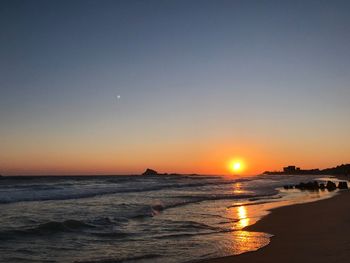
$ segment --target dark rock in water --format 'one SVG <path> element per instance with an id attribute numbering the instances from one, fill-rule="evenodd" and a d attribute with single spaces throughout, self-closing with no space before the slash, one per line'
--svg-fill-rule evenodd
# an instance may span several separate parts
<path id="1" fill-rule="evenodd" d="M 309 190 L 319 190 L 319 185 L 317 181 L 313 181 L 315 182 L 309 182 L 306 184 L 306 188 Z"/>
<path id="2" fill-rule="evenodd" d="M 326 185 L 326 188 L 330 191 L 332 191 L 336 189 L 337 188 L 335 183 L 330 181 L 328 181 Z"/>
<path id="3" fill-rule="evenodd" d="M 302 190 L 319 190 L 320 188 L 319 184 L 317 184 L 319 183 L 315 181 L 313 182 L 304 183 L 302 182 L 295 186 L 295 188 Z"/>
<path id="4" fill-rule="evenodd" d="M 347 182 L 339 182 L 338 187 L 340 189 L 348 189 L 348 186 Z"/>
<path id="5" fill-rule="evenodd" d="M 337 189 L 337 187 L 335 183 L 331 181 L 328 181 L 326 185 L 323 183 L 319 183 L 316 181 L 311 181 L 306 183 L 302 182 L 294 186 L 296 189 L 303 190 L 309 190 L 313 191 L 324 190 L 326 189 L 330 191 Z M 339 189 L 348 189 L 348 187 L 347 182 L 340 182 L 338 186 Z M 293 186 L 289 185 L 285 185 L 284 188 L 285 189 L 293 189 Z"/>
<path id="6" fill-rule="evenodd" d="M 297 185 L 295 185 L 296 190 L 297 189 L 302 189 L 300 190 L 305 189 L 305 183 L 302 182 Z"/>
<path id="7" fill-rule="evenodd" d="M 158 172 L 154 170 L 147 168 L 146 171 L 141 175 L 158 175 Z"/>
<path id="8" fill-rule="evenodd" d="M 313 189 L 315 190 L 319 190 L 319 183 L 316 181 L 314 181 L 313 184 Z"/>

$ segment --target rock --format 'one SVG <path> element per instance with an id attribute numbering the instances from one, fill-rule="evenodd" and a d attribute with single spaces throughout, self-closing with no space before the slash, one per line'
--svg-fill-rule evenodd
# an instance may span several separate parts
<path id="1" fill-rule="evenodd" d="M 315 182 L 308 182 L 306 185 L 306 189 L 309 190 L 319 190 L 319 185 L 317 181 L 313 181 Z"/>
<path id="2" fill-rule="evenodd" d="M 158 175 L 158 172 L 154 170 L 147 168 L 146 171 L 141 175 Z"/>
<path id="3" fill-rule="evenodd" d="M 305 183 L 302 182 L 297 185 L 295 185 L 295 188 L 302 190 L 319 190 L 320 188 L 319 184 L 317 184 L 319 183 L 315 181 L 311 182 L 312 181 Z"/>
<path id="4" fill-rule="evenodd" d="M 327 190 L 332 191 L 336 189 L 337 188 L 335 183 L 330 181 L 327 181 L 327 182 L 326 186 Z"/>
<path id="5" fill-rule="evenodd" d="M 302 182 L 297 185 L 295 185 L 295 188 L 298 189 L 302 190 L 305 189 L 305 183 Z"/>
<path id="6" fill-rule="evenodd" d="M 327 189 L 328 191 L 332 191 L 338 189 L 336 188 L 343 189 L 348 189 L 348 185 L 347 182 L 339 182 L 338 187 L 337 186 L 334 182 L 328 180 L 326 185 L 323 183 L 319 183 L 316 181 L 311 181 L 306 183 L 302 182 L 294 186 L 292 185 L 283 185 L 284 189 L 291 189 L 295 188 L 301 190 L 309 190 L 313 191 L 318 190 L 323 190 Z"/>
<path id="7" fill-rule="evenodd" d="M 338 187 L 340 189 L 348 189 L 348 186 L 347 182 L 339 182 Z"/>

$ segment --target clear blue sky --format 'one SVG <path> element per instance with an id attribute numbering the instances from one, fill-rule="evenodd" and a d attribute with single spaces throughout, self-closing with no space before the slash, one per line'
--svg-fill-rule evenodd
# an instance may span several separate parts
<path id="1" fill-rule="evenodd" d="M 139 172 L 146 166 L 181 172 L 225 173 L 221 163 L 231 156 L 238 156 L 246 159 L 252 173 L 294 162 L 305 167 L 323 167 L 349 161 L 350 151 L 350 104 L 350 1 L 91 1 L 11 1 L 0 1 L 0 173 L 10 174 L 53 173 L 122 173 Z"/>

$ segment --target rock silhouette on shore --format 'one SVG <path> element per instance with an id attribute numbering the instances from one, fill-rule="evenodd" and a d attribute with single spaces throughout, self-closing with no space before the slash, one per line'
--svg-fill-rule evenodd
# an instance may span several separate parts
<path id="1" fill-rule="evenodd" d="M 156 176 L 154 175 L 163 176 L 197 176 L 199 175 L 194 173 L 190 174 L 186 174 L 174 173 L 160 173 L 153 169 L 147 168 L 142 174 L 142 175 L 149 176 Z"/>
<path id="2" fill-rule="evenodd" d="M 296 185 L 283 185 L 284 189 L 291 189 L 308 190 L 313 190 L 311 191 L 319 190 L 323 190 L 327 189 L 329 191 L 333 191 L 337 189 L 348 189 L 348 185 L 347 182 L 343 181 L 344 182 L 339 182 L 338 187 L 335 182 L 329 181 L 328 180 L 326 184 L 322 183 L 318 183 L 317 181 L 311 181 L 306 183 L 302 182 Z"/>
<path id="3" fill-rule="evenodd" d="M 147 168 L 146 171 L 141 175 L 158 175 L 160 174 L 156 171 L 152 169 Z"/>
<path id="4" fill-rule="evenodd" d="M 339 182 L 338 187 L 340 189 L 348 189 L 348 186 L 347 182 Z"/>

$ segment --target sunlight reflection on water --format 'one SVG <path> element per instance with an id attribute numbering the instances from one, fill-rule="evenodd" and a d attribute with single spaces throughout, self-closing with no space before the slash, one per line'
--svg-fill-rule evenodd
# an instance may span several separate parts
<path id="1" fill-rule="evenodd" d="M 242 205 L 238 205 L 238 206 L 227 209 L 227 217 L 232 219 L 232 224 L 231 228 L 236 231 L 231 232 L 230 239 L 225 246 L 226 253 L 228 252 L 231 254 L 239 254 L 250 251 L 253 251 L 265 246 L 269 243 L 271 235 L 267 233 L 246 231 L 241 230 L 249 225 L 253 224 L 258 220 L 253 220 L 262 215 L 260 214 L 258 215 L 254 209 L 252 209 L 248 206 Z"/>
<path id="2" fill-rule="evenodd" d="M 245 206 L 239 206 L 237 209 L 237 213 L 239 220 L 239 225 L 241 229 L 249 225 L 249 217 L 247 215 L 247 208 L 246 210 Z"/>
<path id="3" fill-rule="evenodd" d="M 254 251 L 265 246 L 269 244 L 271 235 L 266 233 L 257 232 L 241 231 L 234 231 L 232 237 L 232 248 L 233 254 L 239 254 L 250 251 Z"/>

